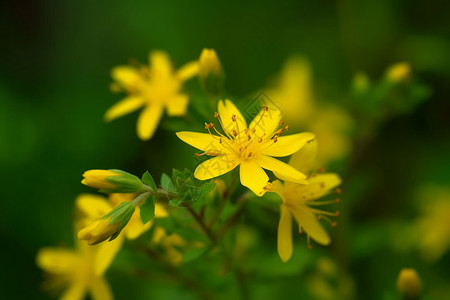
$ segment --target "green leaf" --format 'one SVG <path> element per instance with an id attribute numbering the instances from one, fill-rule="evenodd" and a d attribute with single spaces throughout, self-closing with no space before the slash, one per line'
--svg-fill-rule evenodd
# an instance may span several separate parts
<path id="1" fill-rule="evenodd" d="M 157 191 L 157 187 L 155 182 L 153 178 L 147 170 L 142 176 L 142 182 L 143 182 L 147 185 L 151 187 L 155 192 Z"/>
<path id="2" fill-rule="evenodd" d="M 172 181 L 168 175 L 164 173 L 163 172 L 161 179 L 161 184 L 162 188 L 168 191 L 172 192 L 176 192 L 176 189 L 172 182 Z"/>
<path id="3" fill-rule="evenodd" d="M 154 218 L 155 214 L 155 197 L 151 195 L 145 199 L 143 203 L 140 207 L 140 217 L 143 223 L 145 224 Z"/>

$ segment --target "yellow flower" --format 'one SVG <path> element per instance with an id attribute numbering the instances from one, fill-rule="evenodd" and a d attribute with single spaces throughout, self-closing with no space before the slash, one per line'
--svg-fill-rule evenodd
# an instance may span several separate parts
<path id="1" fill-rule="evenodd" d="M 222 68 L 220 62 L 216 53 L 213 49 L 210 49 L 204 48 L 200 56 L 199 63 L 199 76 L 200 78 L 204 78 L 212 74 L 216 76 L 220 76 L 222 73 Z"/>
<path id="2" fill-rule="evenodd" d="M 331 242 L 328 234 L 321 225 L 318 220 L 323 219 L 328 220 L 334 227 L 336 223 L 331 221 L 329 216 L 337 216 L 339 212 L 330 212 L 316 208 L 319 206 L 336 203 L 340 200 L 320 201 L 318 199 L 328 194 L 340 184 L 341 180 L 337 174 L 330 173 L 314 175 L 310 177 L 308 185 L 301 185 L 290 182 L 285 182 L 284 184 L 277 180 L 272 185 L 271 191 L 279 194 L 282 199 L 281 210 L 281 215 L 278 228 L 278 252 L 283 262 L 287 262 L 292 255 L 293 250 L 292 231 L 292 216 L 298 222 L 299 233 L 305 232 L 308 238 L 308 244 L 310 248 L 310 238 L 323 245 L 327 245 Z M 292 157 L 290 164 L 305 172 L 310 169 L 311 163 L 311 157 L 314 157 L 315 147 L 315 141 L 300 151 Z"/>
<path id="3" fill-rule="evenodd" d="M 406 296 L 406 299 L 418 299 L 421 292 L 421 281 L 419 276 L 415 269 L 403 268 L 399 274 L 397 280 L 397 288 L 400 293 Z"/>
<path id="4" fill-rule="evenodd" d="M 212 123 L 204 124 L 209 133 L 178 132 L 177 136 L 186 143 L 204 152 L 198 155 L 214 156 L 202 163 L 195 169 L 194 176 L 200 180 L 207 180 L 225 174 L 240 165 L 240 182 L 251 190 L 260 197 L 266 192 L 265 188 L 269 179 L 263 168 L 274 172 L 277 177 L 281 179 L 303 184 L 307 183 L 305 175 L 291 166 L 274 158 L 286 156 L 293 154 L 314 138 L 314 133 L 302 133 L 280 137 L 288 128 L 281 120 L 281 113 L 277 108 L 265 106 L 248 126 L 243 116 L 231 101 L 225 99 L 225 102 L 219 100 L 218 111 L 215 115 L 222 128 L 224 133 L 220 133 Z M 214 129 L 215 135 L 210 131 Z"/>
<path id="5" fill-rule="evenodd" d="M 115 250 L 112 248 L 107 249 L 99 246 L 90 246 L 84 241 L 78 241 L 77 250 L 72 250 L 61 248 L 43 248 L 38 252 L 36 260 L 38 266 L 51 276 L 44 286 L 51 290 L 62 292 L 60 299 L 67 300 L 83 300 L 88 292 L 94 300 L 112 300 L 113 296 L 108 283 L 103 277 L 104 272 L 110 264 L 111 260 L 104 265 L 103 255 L 112 256 L 110 252 Z M 99 263 L 103 265 L 99 269 Z"/>
<path id="6" fill-rule="evenodd" d="M 127 193 L 138 192 L 144 190 L 144 186 L 140 179 L 134 175 L 120 170 L 89 170 L 83 173 L 84 179 L 80 182 L 87 186 L 101 190 L 105 192 L 116 192 Z"/>
<path id="7" fill-rule="evenodd" d="M 160 227 L 156 227 L 153 236 L 152 241 L 160 246 L 164 249 L 165 253 L 164 258 L 170 263 L 175 266 L 180 265 L 183 261 L 183 254 L 177 249 L 186 245 L 186 241 L 179 235 L 175 233 L 168 235 L 164 229 Z"/>
<path id="8" fill-rule="evenodd" d="M 425 259 L 431 262 L 436 261 L 444 255 L 450 249 L 450 221 L 449 217 L 450 213 L 450 188 L 436 185 L 426 185 L 420 190 L 419 195 L 423 202 L 423 206 L 422 208 L 423 214 L 419 218 L 413 228 L 417 235 L 420 236 L 418 245 L 422 255 Z"/>
<path id="9" fill-rule="evenodd" d="M 189 100 L 187 95 L 182 92 L 182 88 L 183 82 L 198 74 L 198 62 L 194 61 L 186 64 L 178 70 L 174 71 L 167 53 L 160 51 L 152 51 L 149 56 L 149 66 L 143 66 L 139 69 L 131 66 L 121 66 L 117 67 L 112 70 L 112 77 L 116 82 L 116 87 L 128 93 L 128 96 L 110 108 L 105 115 L 105 120 L 110 121 L 144 107 L 138 119 L 137 128 L 137 133 L 140 139 L 147 140 L 152 137 L 163 114 L 165 108 L 169 116 L 180 116 L 185 114 Z"/>
<path id="10" fill-rule="evenodd" d="M 351 116 L 344 110 L 339 107 L 331 105 L 324 105 L 315 99 L 313 91 L 312 72 L 311 67 L 307 60 L 301 57 L 293 57 L 287 60 L 275 85 L 268 89 L 268 94 L 273 101 L 282 108 L 284 120 L 291 125 L 293 129 L 303 129 L 309 131 L 314 132 L 317 140 L 321 146 L 318 153 L 317 164 L 325 164 L 333 160 L 341 158 L 348 154 L 351 149 L 351 142 L 349 135 L 354 127 L 355 123 Z"/>
<path id="11" fill-rule="evenodd" d="M 76 204 L 78 211 L 82 213 L 81 222 L 83 229 L 78 232 L 78 237 L 89 241 L 89 243 L 94 244 L 105 240 L 115 233 L 113 226 L 113 224 L 107 224 L 108 219 L 100 220 L 103 216 L 123 202 L 130 202 L 135 198 L 135 194 L 110 194 L 109 200 L 102 196 L 84 194 L 77 197 Z M 153 221 L 150 221 L 145 224 L 143 224 L 140 218 L 140 210 L 137 206 L 128 223 L 123 230 L 123 235 L 119 235 L 117 239 L 121 245 L 123 242 L 122 236 L 130 240 L 135 239 L 151 228 Z M 156 202 L 155 211 L 155 217 L 166 217 L 167 213 L 163 206 Z"/>
<path id="12" fill-rule="evenodd" d="M 94 245 L 104 241 L 113 236 L 117 232 L 119 228 L 120 222 L 115 222 L 111 223 L 111 217 L 109 217 L 104 219 L 100 219 L 95 221 L 87 227 L 79 231 L 77 235 L 79 239 L 87 240 L 90 245 Z"/>
<path id="13" fill-rule="evenodd" d="M 387 75 L 388 80 L 392 82 L 397 83 L 405 81 L 409 79 L 411 75 L 411 67 L 409 63 L 405 62 L 400 62 L 389 67 L 387 71 Z"/>

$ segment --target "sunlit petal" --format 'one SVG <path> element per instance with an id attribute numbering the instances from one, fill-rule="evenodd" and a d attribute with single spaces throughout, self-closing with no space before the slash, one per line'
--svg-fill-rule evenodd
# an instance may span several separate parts
<path id="1" fill-rule="evenodd" d="M 113 300 L 113 295 L 110 287 L 106 280 L 100 277 L 99 277 L 97 278 L 96 278 L 90 282 L 90 289 L 91 295 L 93 300 Z"/>
<path id="2" fill-rule="evenodd" d="M 298 151 L 308 143 L 314 139 L 315 135 L 312 133 L 304 132 L 306 133 L 302 133 L 291 135 L 278 137 L 276 142 L 273 142 L 273 140 L 269 140 L 265 149 L 262 150 L 262 154 L 270 156 L 279 157 L 287 156 L 292 154 Z"/>
<path id="3" fill-rule="evenodd" d="M 266 186 L 269 179 L 267 175 L 261 167 L 256 164 L 252 159 L 247 161 L 242 161 L 240 167 L 240 178 L 241 184 L 247 187 L 251 190 L 258 196 L 262 196 L 265 192 L 264 187 Z"/>
<path id="4" fill-rule="evenodd" d="M 146 107 L 139 116 L 137 126 L 137 131 L 138 135 L 141 140 L 146 140 L 150 139 L 153 135 L 163 114 L 163 107 L 157 104 L 155 104 Z"/>
<path id="5" fill-rule="evenodd" d="M 167 112 L 168 116 L 180 116 L 185 115 L 189 100 L 187 95 L 183 94 L 178 94 L 168 100 L 166 104 Z"/>
<path id="6" fill-rule="evenodd" d="M 187 80 L 197 75 L 199 71 L 199 64 L 197 61 L 193 61 L 188 63 L 187 63 L 180 68 L 178 69 L 177 74 L 178 78 L 182 80 L 183 81 Z"/>
<path id="7" fill-rule="evenodd" d="M 207 153 L 216 154 L 221 154 L 226 153 L 224 146 L 220 144 L 218 136 L 214 136 L 210 134 L 182 131 L 184 132 L 177 132 L 176 135 L 184 142 L 198 149 Z"/>
<path id="8" fill-rule="evenodd" d="M 150 68 L 151 76 L 158 77 L 167 77 L 171 76 L 172 72 L 172 65 L 169 57 L 167 53 L 163 51 L 152 51 L 149 55 Z"/>
<path id="9" fill-rule="evenodd" d="M 281 161 L 274 158 L 267 156 L 261 155 L 253 160 L 261 167 L 268 170 L 273 171 L 276 176 L 280 179 L 297 183 L 303 184 L 307 183 L 306 176 L 297 170 L 285 163 Z"/>
<path id="10" fill-rule="evenodd" d="M 139 96 L 130 96 L 120 101 L 107 110 L 107 111 L 104 116 L 105 121 L 109 122 L 110 121 L 130 113 L 138 109 L 143 106 L 144 102 L 144 98 L 143 98 Z"/>
<path id="11" fill-rule="evenodd" d="M 219 100 L 218 108 L 218 112 L 222 121 L 223 125 L 223 130 L 227 132 L 231 135 L 233 135 L 233 130 L 236 130 L 236 132 L 243 132 L 247 128 L 247 124 L 244 117 L 234 104 L 229 100 L 225 100 L 225 102 Z M 232 121 L 232 115 L 236 116 L 236 122 Z"/>
<path id="12" fill-rule="evenodd" d="M 220 155 L 220 156 L 209 159 L 197 166 L 195 170 L 194 175 L 197 179 L 201 180 L 205 180 L 213 178 L 219 176 L 228 172 L 235 168 L 239 163 L 235 156 L 231 155 Z"/>
<path id="13" fill-rule="evenodd" d="M 277 246 L 279 255 L 283 262 L 287 262 L 292 255 L 293 250 L 292 231 L 292 218 L 291 214 L 288 209 L 285 205 L 281 205 L 281 214 L 279 223 L 278 228 L 278 239 Z"/>
<path id="14" fill-rule="evenodd" d="M 273 134 L 277 129 L 280 125 L 280 122 L 282 115 L 281 111 L 277 107 L 273 105 L 268 105 L 267 110 L 263 109 L 256 115 L 250 124 L 249 129 L 254 132 L 255 136 L 262 137 L 271 138 Z"/>

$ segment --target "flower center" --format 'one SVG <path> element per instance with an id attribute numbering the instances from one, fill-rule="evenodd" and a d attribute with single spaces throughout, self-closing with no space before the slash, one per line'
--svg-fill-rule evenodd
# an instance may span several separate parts
<path id="1" fill-rule="evenodd" d="M 231 115 L 231 123 L 226 127 L 220 115 L 216 112 L 214 116 L 220 123 L 223 133 L 219 132 L 213 123 L 205 123 L 205 129 L 207 129 L 213 138 L 217 140 L 221 146 L 222 149 L 218 149 L 217 153 L 210 151 L 196 155 L 198 156 L 202 155 L 217 156 L 222 154 L 222 152 L 229 153 L 236 155 L 238 159 L 243 160 L 251 159 L 257 157 L 262 150 L 277 142 L 278 138 L 281 134 L 289 129 L 287 125 L 283 127 L 284 122 L 280 121 L 280 127 L 274 132 L 266 132 L 262 126 L 260 126 L 261 121 L 268 110 L 268 106 L 265 106 L 257 122 L 249 129 L 246 125 L 243 129 L 242 123 L 238 122 L 236 115 Z M 216 135 L 212 133 L 211 130 L 215 131 Z"/>

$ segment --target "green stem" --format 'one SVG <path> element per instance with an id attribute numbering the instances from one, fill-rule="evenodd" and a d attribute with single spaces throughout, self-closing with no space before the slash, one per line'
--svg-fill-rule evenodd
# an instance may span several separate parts
<path id="1" fill-rule="evenodd" d="M 186 207 L 187 209 L 205 233 L 210 240 L 213 245 L 216 244 L 217 239 L 216 238 L 212 232 L 204 222 L 201 216 L 195 212 L 195 210 L 191 207 Z"/>

